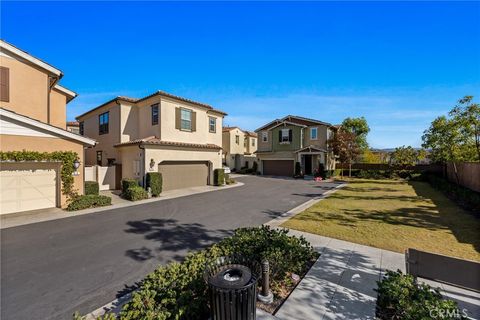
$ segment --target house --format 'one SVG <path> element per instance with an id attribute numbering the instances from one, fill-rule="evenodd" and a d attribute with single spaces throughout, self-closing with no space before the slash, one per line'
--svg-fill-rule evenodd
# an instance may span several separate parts
<path id="1" fill-rule="evenodd" d="M 277 119 L 257 129 L 258 139 L 258 148 L 256 153 L 259 164 L 259 170 L 263 175 L 294 176 L 296 162 L 300 163 L 302 171 L 305 175 L 311 175 L 323 164 L 325 170 L 333 170 L 335 167 L 335 161 L 333 153 L 328 150 L 328 145 L 327 140 L 331 138 L 334 131 L 336 130 L 334 126 L 328 123 L 317 120 L 297 116 L 289 115 L 281 119 Z"/>
<path id="2" fill-rule="evenodd" d="M 72 133 L 80 134 L 79 125 L 78 121 L 69 121 L 66 123 L 66 127 L 67 131 L 74 132 Z"/>
<path id="3" fill-rule="evenodd" d="M 79 166 L 74 177 L 73 186 L 79 193 L 83 195 L 84 182 L 83 178 L 84 148 L 95 145 L 94 140 L 78 135 L 66 130 L 66 104 L 76 97 L 76 93 L 60 85 L 59 81 L 64 76 L 60 70 L 16 47 L 0 39 L 0 69 L 1 73 L 0 108 L 0 143 L 2 152 L 13 151 L 31 151 L 51 153 L 57 151 L 71 151 L 76 152 Z M 10 159 L 6 159 L 0 163 L 0 202 L 1 214 L 53 207 L 61 207 L 66 205 L 67 196 L 61 192 L 61 163 L 54 161 L 26 161 L 16 162 Z"/>
<path id="4" fill-rule="evenodd" d="M 213 184 L 213 170 L 222 167 L 221 153 L 222 137 L 222 124 L 225 113 L 209 105 L 160 91 L 158 91 L 145 97 L 137 99 L 119 96 L 77 117 L 81 134 L 97 140 L 98 144 L 86 152 L 86 165 L 93 165 L 122 167 L 117 177 L 137 179 L 143 186 L 147 172 L 161 172 L 163 177 L 163 190 L 168 190 Z"/>
<path id="5" fill-rule="evenodd" d="M 223 164 L 237 171 L 243 168 L 252 168 L 256 158 L 255 152 L 257 149 L 257 133 L 243 130 L 237 127 L 224 127 L 222 136 L 223 160 Z"/>

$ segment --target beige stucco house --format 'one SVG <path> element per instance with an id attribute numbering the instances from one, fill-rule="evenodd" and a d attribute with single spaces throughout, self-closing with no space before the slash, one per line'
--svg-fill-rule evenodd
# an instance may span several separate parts
<path id="1" fill-rule="evenodd" d="M 63 75 L 60 70 L 42 61 L 4 41 L 0 40 L 0 81 L 1 85 L 0 98 L 0 143 L 1 151 L 36 151 L 40 152 L 73 151 L 77 153 L 80 165 L 74 178 L 74 189 L 83 194 L 83 180 L 84 148 L 95 145 L 94 140 L 78 135 L 66 130 L 66 104 L 76 97 L 76 93 L 58 84 Z M 24 162 L 2 161 L 0 165 L 0 213 L 4 214 L 23 211 L 53 207 L 60 207 L 66 204 L 66 196 L 61 193 L 60 166 L 59 162 Z"/>
<path id="2" fill-rule="evenodd" d="M 322 163 L 326 170 L 335 170 L 335 159 L 333 154 L 328 147 L 328 140 L 331 138 L 336 127 L 328 123 L 317 120 L 296 116 L 289 115 L 281 119 L 277 119 L 257 129 L 258 139 L 258 148 L 256 152 L 259 163 L 259 169 L 262 174 L 266 175 L 293 176 L 295 172 L 295 163 L 299 162 L 303 173 L 307 175 L 312 175 Z"/>
<path id="3" fill-rule="evenodd" d="M 163 190 L 168 190 L 205 185 L 213 183 L 213 170 L 221 167 L 222 124 L 225 113 L 215 109 L 209 105 L 173 95 L 162 91 L 159 91 L 140 99 L 117 97 L 77 117 L 80 124 L 80 133 L 96 140 L 98 144 L 86 152 L 86 165 L 116 166 L 121 168 L 119 178 L 133 178 L 144 184 L 146 172 L 161 172 L 163 176 Z"/>
<path id="4" fill-rule="evenodd" d="M 257 149 L 257 133 L 244 130 L 237 127 L 224 127 L 222 131 L 223 164 L 227 166 L 231 169 L 237 171 L 243 168 L 252 168 L 253 164 L 256 160 L 255 152 Z"/>

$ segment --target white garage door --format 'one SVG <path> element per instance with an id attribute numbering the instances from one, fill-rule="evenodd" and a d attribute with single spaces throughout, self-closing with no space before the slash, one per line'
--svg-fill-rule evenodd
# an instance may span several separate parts
<path id="1" fill-rule="evenodd" d="M 0 214 L 4 214 L 23 211 L 31 210 L 54 207 L 56 206 L 56 170 L 52 169 L 44 169 L 30 170 L 26 169 L 14 170 L 6 170 L 2 164 L 2 169 L 0 172 Z"/>

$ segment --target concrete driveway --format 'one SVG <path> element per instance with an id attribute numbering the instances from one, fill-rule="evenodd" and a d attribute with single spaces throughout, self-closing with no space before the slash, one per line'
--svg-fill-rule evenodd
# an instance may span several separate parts
<path id="1" fill-rule="evenodd" d="M 337 184 L 249 176 L 238 179 L 246 184 L 240 187 L 174 199 L 150 203 L 80 216 L 10 228 L 1 230 L 1 309 L 0 318 L 4 320 L 39 319 L 70 319 L 73 312 L 78 311 L 85 314 L 128 292 L 132 286 L 159 265 L 183 258 L 187 252 L 200 249 L 227 236 L 234 228 L 260 225 L 297 206 L 333 188 Z"/>

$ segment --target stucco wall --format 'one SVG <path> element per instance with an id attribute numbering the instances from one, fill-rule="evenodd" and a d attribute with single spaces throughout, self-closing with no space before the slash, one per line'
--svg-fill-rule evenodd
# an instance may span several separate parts
<path id="1" fill-rule="evenodd" d="M 83 178 L 84 180 L 84 149 L 83 145 L 77 142 L 59 138 L 34 137 L 28 136 L 4 135 L 0 135 L 0 143 L 2 151 L 22 151 L 22 150 L 43 152 L 64 151 L 73 151 L 77 153 L 79 158 L 80 164 L 79 170 L 80 175 L 74 177 L 74 188 L 82 195 L 84 191 Z M 66 201 L 66 197 L 61 194 L 61 205 L 65 207 Z"/>
<path id="2" fill-rule="evenodd" d="M 271 151 L 272 149 L 272 132 L 270 131 L 261 131 L 259 132 L 258 133 L 258 145 L 257 150 L 260 151 Z M 268 139 L 265 143 L 262 139 L 262 132 L 267 132 L 268 136 Z"/>
<path id="3" fill-rule="evenodd" d="M 148 99 L 142 101 L 138 103 L 136 108 L 138 113 L 137 126 L 138 137 L 143 138 L 151 136 L 154 136 L 161 139 L 160 125 L 161 121 L 161 112 L 160 96 L 155 96 Z M 151 105 L 159 103 L 159 121 L 157 125 L 152 125 L 152 120 Z"/>
<path id="4" fill-rule="evenodd" d="M 4 107 L 15 112 L 43 122 L 48 123 L 48 112 L 47 108 L 48 104 L 48 78 L 47 74 L 31 66 L 12 58 L 0 55 L 0 65 L 9 68 L 9 87 L 10 91 L 9 98 L 9 102 L 1 102 L 2 107 Z"/>
<path id="5" fill-rule="evenodd" d="M 121 163 L 119 159 L 118 151 L 113 145 L 120 142 L 120 107 L 113 100 L 113 102 L 78 119 L 79 121 L 83 121 L 84 125 L 84 136 L 94 139 L 98 142 L 96 146 L 91 148 L 88 148 L 85 153 L 85 159 L 86 165 L 96 165 L 96 151 L 102 151 L 102 164 L 103 166 L 107 165 L 107 158 L 116 158 L 117 163 Z M 108 111 L 109 113 L 109 133 L 100 135 L 99 132 L 99 115 Z"/>
<path id="6" fill-rule="evenodd" d="M 61 93 L 54 89 L 50 90 L 50 124 L 61 128 L 66 130 L 66 108 L 67 100 L 65 95 Z"/>

